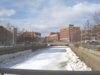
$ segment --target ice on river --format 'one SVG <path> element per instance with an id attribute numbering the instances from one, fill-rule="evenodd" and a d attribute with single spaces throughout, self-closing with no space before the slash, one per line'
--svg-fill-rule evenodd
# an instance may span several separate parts
<path id="1" fill-rule="evenodd" d="M 32 50 L 21 52 L 23 53 L 19 52 L 14 54 L 8 55 L 10 54 L 1 56 L 0 57 L 2 57 L 2 62 L 0 63 L 0 67 L 12 68 L 17 69 L 25 69 L 40 70 L 61 70 L 76 71 L 91 71 L 91 67 L 90 69 L 84 62 L 79 59 L 79 57 L 77 57 L 75 53 L 68 47 L 64 46 L 56 46 L 48 48 L 47 48 L 35 51 L 35 52 L 30 51 Z M 3 58 L 4 56 L 4 60 Z"/>

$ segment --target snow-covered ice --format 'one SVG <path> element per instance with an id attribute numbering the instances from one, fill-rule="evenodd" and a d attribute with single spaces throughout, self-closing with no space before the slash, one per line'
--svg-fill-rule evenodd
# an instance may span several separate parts
<path id="1" fill-rule="evenodd" d="M 32 54 L 32 50 L 26 50 L 28 51 L 23 51 L 11 54 L 1 55 L 0 56 L 0 67 L 8 68 L 13 65 L 17 64 L 19 62 L 23 62 L 27 57 L 28 56 L 29 56 L 31 52 Z M 23 60 L 22 61 L 22 59 L 23 59 Z"/>
<path id="2" fill-rule="evenodd" d="M 76 55 L 69 47 L 63 46 L 54 46 L 56 47 L 52 47 L 38 50 L 34 52 L 33 52 L 30 50 L 22 52 L 15 53 L 13 54 L 9 54 L 0 56 L 0 67 L 8 68 L 21 69 L 26 69 L 41 70 L 62 70 L 77 71 L 91 71 L 91 68 L 87 67 L 87 66 L 84 62 L 80 60 L 78 56 L 76 56 Z"/>

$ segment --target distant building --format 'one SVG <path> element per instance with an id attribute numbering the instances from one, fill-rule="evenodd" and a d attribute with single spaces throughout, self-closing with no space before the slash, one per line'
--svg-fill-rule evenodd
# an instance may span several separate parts
<path id="1" fill-rule="evenodd" d="M 12 45 L 15 45 L 16 43 L 17 35 L 16 37 L 17 32 L 17 28 L 16 28 L 13 26 L 9 26 L 5 28 L 10 32 L 11 32 L 11 38 L 10 43 L 11 41 Z"/>
<path id="2" fill-rule="evenodd" d="M 100 42 L 100 25 L 94 25 L 92 29 L 92 38 L 90 39 L 94 40 L 98 40 L 96 41 Z"/>
<path id="3" fill-rule="evenodd" d="M 48 37 L 46 35 L 45 37 L 41 37 L 41 42 L 46 43 L 48 42 Z"/>
<path id="4" fill-rule="evenodd" d="M 90 41 L 92 36 L 91 31 L 92 30 L 82 30 L 81 33 L 82 39 L 81 40 L 85 42 Z"/>
<path id="5" fill-rule="evenodd" d="M 95 41 L 100 42 L 100 25 L 95 25 L 91 28 L 93 29 L 88 30 L 90 29 L 86 30 L 87 29 L 82 30 L 81 37 L 82 35 L 82 41 L 87 42 Z"/>
<path id="6" fill-rule="evenodd" d="M 69 41 L 69 36 L 70 38 L 69 31 L 69 27 L 63 27 L 65 28 L 61 28 L 60 31 L 60 40 L 66 41 L 64 40 Z"/>
<path id="7" fill-rule="evenodd" d="M 60 40 L 60 36 L 59 32 L 50 32 L 48 35 L 48 41 L 59 41 Z"/>
<path id="8" fill-rule="evenodd" d="M 14 45 L 16 42 L 16 35 L 17 29 L 16 31 L 14 27 L 8 27 L 6 28 L 2 26 L 0 26 L 0 45 Z M 13 30 L 13 28 L 14 28 L 14 29 Z"/>
<path id="9" fill-rule="evenodd" d="M 17 34 L 17 42 L 30 42 L 39 41 L 41 38 L 41 33 L 37 32 L 30 32 L 26 31 L 20 34 Z"/>
<path id="10" fill-rule="evenodd" d="M 79 27 L 72 25 L 67 26 L 69 27 L 61 28 L 60 31 L 60 40 L 70 42 L 77 42 L 81 40 L 81 34 L 80 27 Z"/>

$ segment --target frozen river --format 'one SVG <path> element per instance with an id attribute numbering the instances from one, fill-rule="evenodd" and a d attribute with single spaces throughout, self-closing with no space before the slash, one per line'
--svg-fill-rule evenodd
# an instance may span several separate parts
<path id="1" fill-rule="evenodd" d="M 87 66 L 87 65 L 78 58 L 80 57 L 77 57 L 75 53 L 73 53 L 69 47 L 63 46 L 56 46 L 54 47 L 47 48 L 39 50 L 38 50 L 34 52 L 33 52 L 30 50 L 22 52 L 18 52 L 18 53 L 11 54 L 0 56 L 1 60 L 0 59 L 1 64 L 0 62 L 0 67 L 8 68 L 21 69 L 26 69 L 41 70 L 62 70 L 77 71 L 89 71 L 92 69 L 88 67 Z"/>

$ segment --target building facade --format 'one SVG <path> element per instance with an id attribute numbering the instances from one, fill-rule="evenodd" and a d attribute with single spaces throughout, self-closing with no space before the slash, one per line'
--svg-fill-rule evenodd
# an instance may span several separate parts
<path id="1" fill-rule="evenodd" d="M 69 32 L 69 28 L 67 27 L 63 27 L 65 28 L 61 28 L 60 31 L 60 40 L 64 41 L 63 40 L 65 41 L 66 40 L 70 41 L 69 40 L 69 35 L 70 37 Z"/>
<path id="2" fill-rule="evenodd" d="M 41 38 L 41 33 L 37 32 L 28 32 L 26 31 L 20 34 L 17 34 L 17 42 L 30 42 L 39 41 Z"/>
<path id="3" fill-rule="evenodd" d="M 80 27 L 75 26 L 73 25 L 69 25 L 69 27 L 61 28 L 60 31 L 60 40 L 62 41 L 73 42 L 77 42 L 81 40 L 81 34 Z"/>
<path id="4" fill-rule="evenodd" d="M 13 26 L 9 26 L 5 28 L 10 32 L 11 32 L 11 40 L 10 41 L 12 45 L 16 45 L 16 43 L 17 35 L 16 37 L 17 32 L 17 28 L 16 28 Z"/>
<path id="5" fill-rule="evenodd" d="M 17 30 L 16 31 L 14 27 L 13 28 L 12 27 L 3 27 L 3 26 L 0 26 L 0 45 L 14 45 L 16 43 L 16 32 L 17 32 Z M 13 28 L 14 28 L 14 29 Z"/>
<path id="6" fill-rule="evenodd" d="M 100 42 L 100 25 L 94 25 L 92 29 L 92 40 Z"/>
<path id="7" fill-rule="evenodd" d="M 59 32 L 50 32 L 48 35 L 48 41 L 59 41 L 60 40 L 60 36 Z"/>
<path id="8" fill-rule="evenodd" d="M 95 41 L 100 42 L 100 25 L 95 25 L 91 28 L 93 29 L 88 30 L 84 29 L 84 31 L 83 29 L 81 33 L 82 37 L 82 41 L 85 42 L 90 42 Z"/>

